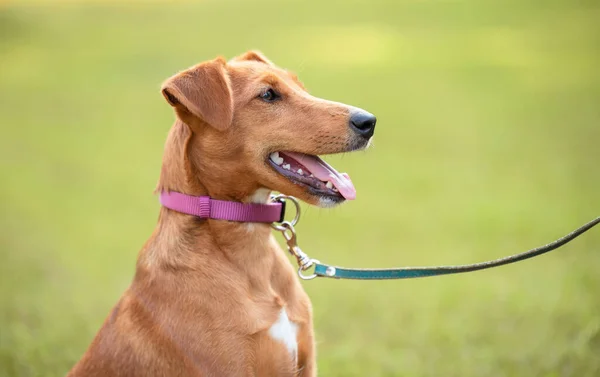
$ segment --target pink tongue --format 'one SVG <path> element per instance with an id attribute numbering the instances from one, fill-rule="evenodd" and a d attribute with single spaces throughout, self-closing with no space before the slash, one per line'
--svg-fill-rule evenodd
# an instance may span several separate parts
<path id="1" fill-rule="evenodd" d="M 284 154 L 289 156 L 303 165 L 318 179 L 325 182 L 330 180 L 332 183 L 344 198 L 348 200 L 354 200 L 356 197 L 356 191 L 351 180 L 347 174 L 337 172 L 334 168 L 318 157 L 314 156 L 290 152 L 285 152 Z"/>

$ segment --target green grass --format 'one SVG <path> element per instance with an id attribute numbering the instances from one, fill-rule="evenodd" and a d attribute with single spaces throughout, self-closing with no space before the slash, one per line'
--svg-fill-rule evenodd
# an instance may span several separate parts
<path id="1" fill-rule="evenodd" d="M 514 253 L 548 242 L 600 214 L 600 5 L 593 1 L 391 1 L 362 2 L 205 1 L 194 4 L 28 4 L 11 3 L 0 6 L 0 206 L 0 376 L 61 376 L 79 359 L 109 310 L 132 279 L 137 252 L 153 229 L 158 213 L 157 199 L 152 194 L 159 172 L 163 143 L 174 116 L 158 92 L 161 81 L 178 70 L 218 55 L 232 56 L 254 47 L 280 65 L 295 70 L 313 94 L 363 107 L 379 117 L 375 146 L 371 151 L 328 159 L 353 176 L 359 199 L 334 210 L 307 209 L 298 229 L 302 249 L 324 262 L 357 267 L 470 263 Z M 600 376 L 600 232 L 594 230 L 556 253 L 512 266 L 460 276 L 390 282 L 311 281 L 304 284 L 313 301 L 321 376 Z"/>

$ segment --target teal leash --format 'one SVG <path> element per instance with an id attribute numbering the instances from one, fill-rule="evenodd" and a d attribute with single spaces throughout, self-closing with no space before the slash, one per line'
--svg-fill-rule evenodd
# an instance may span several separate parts
<path id="1" fill-rule="evenodd" d="M 371 280 L 405 279 L 438 276 L 470 272 L 492 268 L 517 262 L 535 257 L 552 251 L 570 242 L 600 223 L 600 216 L 561 238 L 548 244 L 527 251 L 522 253 L 490 261 L 464 265 L 449 266 L 405 267 L 385 269 L 363 269 L 347 268 L 329 265 L 310 258 L 297 246 L 294 225 L 298 222 L 300 215 L 300 206 L 296 199 L 292 197 L 279 195 L 275 200 L 280 201 L 290 200 L 296 205 L 296 216 L 292 222 L 283 221 L 279 224 L 273 224 L 274 228 L 281 231 L 287 243 L 289 252 L 297 259 L 299 267 L 298 274 L 302 279 L 309 280 L 319 277 L 340 279 Z M 303 272 L 314 266 L 314 274 L 304 276 Z"/>
<path id="2" fill-rule="evenodd" d="M 338 267 L 320 263 L 315 263 L 315 269 L 314 273 L 315 277 L 326 277 L 340 279 L 374 280 L 395 279 L 405 279 L 436 276 L 463 273 L 487 269 L 517 262 L 541 255 L 556 249 L 566 244 L 600 223 L 600 217 L 599 217 L 561 238 L 544 246 L 538 247 L 522 253 L 494 260 L 472 264 L 452 266 L 412 267 L 406 267 L 386 269 L 357 269 Z"/>

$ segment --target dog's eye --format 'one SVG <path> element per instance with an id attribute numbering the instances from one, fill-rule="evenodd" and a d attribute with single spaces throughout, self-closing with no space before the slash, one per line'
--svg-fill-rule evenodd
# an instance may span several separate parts
<path id="1" fill-rule="evenodd" d="M 276 100 L 281 97 L 272 89 L 269 89 L 267 90 L 259 95 L 260 96 L 258 97 L 267 102 L 272 102 Z"/>

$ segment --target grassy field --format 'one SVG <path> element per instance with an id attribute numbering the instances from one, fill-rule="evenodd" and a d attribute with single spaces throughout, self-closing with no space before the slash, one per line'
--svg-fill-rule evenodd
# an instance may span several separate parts
<path id="1" fill-rule="evenodd" d="M 521 251 L 555 239 L 600 213 L 600 3 L 593 1 L 405 1 L 391 0 L 362 2 L 216 1 L 133 4 L 53 2 L 0 4 L 0 207 L 0 376 L 62 376 L 83 353 L 104 318 L 132 278 L 137 252 L 153 229 L 158 213 L 157 198 L 152 194 L 159 172 L 163 144 L 174 115 L 157 90 L 162 80 L 178 70 L 220 54 L 229 57 L 250 49 L 260 49 L 279 65 L 295 70 L 314 95 L 358 105 L 378 115 L 379 123 L 373 150 L 328 159 L 353 176 L 359 199 L 334 210 L 307 209 L 298 229 L 302 249 L 324 262 L 355 267 L 470 263 Z M 556 253 L 509 267 L 466 275 L 397 282 L 351 282 L 318 280 L 304 283 L 314 303 L 320 376 L 478 376 L 600 376 L 600 231 L 593 231 Z"/>

